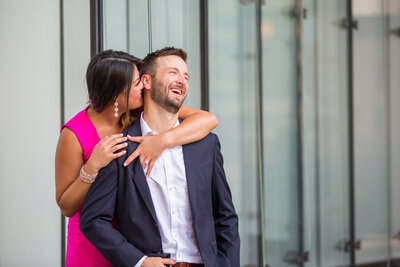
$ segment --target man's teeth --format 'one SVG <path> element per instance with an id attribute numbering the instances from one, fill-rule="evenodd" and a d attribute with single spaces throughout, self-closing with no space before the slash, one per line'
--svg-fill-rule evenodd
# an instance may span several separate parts
<path id="1" fill-rule="evenodd" d="M 173 93 L 181 95 L 182 93 L 182 91 L 177 89 L 172 89 L 172 91 Z"/>

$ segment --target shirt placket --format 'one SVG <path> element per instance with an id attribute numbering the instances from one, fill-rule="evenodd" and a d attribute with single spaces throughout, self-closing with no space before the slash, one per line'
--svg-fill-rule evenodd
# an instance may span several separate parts
<path id="1" fill-rule="evenodd" d="M 168 194 L 168 196 L 170 200 L 170 205 L 171 227 L 171 235 L 174 241 L 174 247 L 177 254 L 176 253 L 177 260 L 179 260 L 179 256 L 180 254 L 178 249 L 179 239 L 178 241 L 179 235 L 178 237 L 179 227 L 179 223 L 177 219 L 177 200 L 175 196 L 175 185 L 171 168 L 171 160 L 172 154 L 170 149 L 166 149 L 168 150 L 165 150 L 166 154 L 164 158 L 166 179 Z"/>

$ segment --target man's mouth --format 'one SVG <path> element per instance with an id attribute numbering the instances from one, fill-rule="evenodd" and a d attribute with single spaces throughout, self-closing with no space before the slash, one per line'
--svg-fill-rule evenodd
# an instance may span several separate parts
<path id="1" fill-rule="evenodd" d="M 172 88 L 171 90 L 174 94 L 178 95 L 182 95 L 183 94 L 183 90 L 178 88 Z"/>

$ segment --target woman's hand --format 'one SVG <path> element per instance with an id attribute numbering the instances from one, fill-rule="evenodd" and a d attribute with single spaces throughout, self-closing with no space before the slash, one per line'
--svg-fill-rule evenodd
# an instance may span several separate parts
<path id="1" fill-rule="evenodd" d="M 150 174 L 152 169 L 156 161 L 163 151 L 165 149 L 169 147 L 165 134 L 158 134 L 160 135 L 148 136 L 139 136 L 133 137 L 128 135 L 128 140 L 134 142 L 140 143 L 136 149 L 127 159 L 124 164 L 125 167 L 130 164 L 133 160 L 139 156 L 140 161 L 143 169 L 148 168 L 146 174 L 147 178 Z"/>
<path id="2" fill-rule="evenodd" d="M 108 165 L 112 160 L 121 156 L 125 154 L 127 150 L 123 150 L 115 154 L 115 152 L 123 148 L 127 147 L 128 143 L 126 142 L 128 137 L 123 137 L 123 133 L 119 134 L 108 136 L 101 140 L 96 144 L 88 161 L 85 166 L 85 172 L 90 173 L 97 173 L 102 168 Z"/>

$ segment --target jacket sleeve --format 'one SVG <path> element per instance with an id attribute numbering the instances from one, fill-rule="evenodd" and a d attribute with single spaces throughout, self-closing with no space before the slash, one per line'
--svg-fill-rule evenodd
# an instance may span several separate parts
<path id="1" fill-rule="evenodd" d="M 231 266 L 240 267 L 240 241 L 238 229 L 238 217 L 234 208 L 230 190 L 223 167 L 223 158 L 220 149 L 220 143 L 218 137 L 215 135 L 214 156 L 213 181 L 212 183 L 213 211 L 218 252 L 217 258 L 217 262 L 222 263 L 228 260 Z M 225 264 L 217 264 L 223 266 L 228 266 Z"/>
<path id="2" fill-rule="evenodd" d="M 116 159 L 109 163 L 110 164 L 102 169 L 99 173 L 96 180 L 92 185 L 89 191 L 83 206 L 80 218 L 80 228 L 82 232 L 86 237 L 101 253 L 111 264 L 118 266 L 126 266 L 132 267 L 145 255 L 133 245 L 127 242 L 126 238 L 118 231 L 114 229 L 111 223 L 114 213 L 117 196 L 117 183 L 119 172 Z"/>

